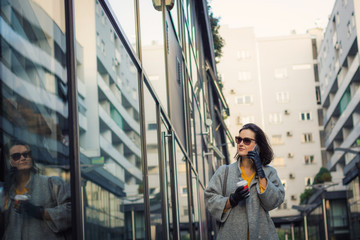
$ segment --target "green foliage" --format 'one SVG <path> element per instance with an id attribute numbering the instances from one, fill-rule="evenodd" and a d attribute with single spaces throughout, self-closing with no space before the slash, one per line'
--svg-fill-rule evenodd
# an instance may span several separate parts
<path id="1" fill-rule="evenodd" d="M 330 173 L 327 168 L 321 167 L 319 171 L 316 175 L 313 182 L 313 186 L 315 184 L 320 184 L 326 182 L 331 182 L 332 178 Z M 311 196 L 315 191 L 314 189 L 305 189 L 304 194 L 303 192 L 300 196 L 300 204 L 305 204 Z"/>
<path id="2" fill-rule="evenodd" d="M 214 46 L 215 58 L 217 59 L 216 62 L 217 63 L 219 62 L 218 59 L 221 58 L 222 54 L 222 49 L 225 43 L 224 39 L 221 36 L 219 32 L 220 27 L 219 23 L 220 17 L 216 17 L 214 16 L 210 6 L 208 6 L 210 21 L 213 38 Z"/>
<path id="3" fill-rule="evenodd" d="M 321 167 L 319 172 L 316 175 L 314 179 L 313 185 L 314 184 L 318 184 L 326 182 L 331 182 L 332 178 L 330 173 L 327 168 Z"/>
<path id="4" fill-rule="evenodd" d="M 300 204 L 305 204 L 306 202 L 311 196 L 314 192 L 314 189 L 305 189 L 304 194 L 303 192 L 300 196 Z"/>

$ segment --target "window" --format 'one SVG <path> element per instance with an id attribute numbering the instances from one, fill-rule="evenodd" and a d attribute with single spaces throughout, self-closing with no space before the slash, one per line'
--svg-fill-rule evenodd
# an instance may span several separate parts
<path id="1" fill-rule="evenodd" d="M 247 71 L 243 72 L 239 72 L 238 75 L 238 80 L 241 81 L 247 81 L 252 79 L 251 74 L 251 72 L 246 72 Z"/>
<path id="2" fill-rule="evenodd" d="M 249 104 L 253 103 L 253 96 L 241 96 L 236 98 L 236 103 L 239 104 Z"/>
<path id="3" fill-rule="evenodd" d="M 282 114 L 278 113 L 273 113 L 269 114 L 269 122 L 273 124 L 277 124 L 282 123 Z"/>
<path id="4" fill-rule="evenodd" d="M 294 70 L 304 70 L 311 69 L 311 65 L 309 64 L 295 64 L 297 65 L 293 65 L 292 68 Z"/>
<path id="5" fill-rule="evenodd" d="M 186 186 L 182 186 L 181 189 L 181 193 L 183 196 L 187 195 L 187 187 Z"/>
<path id="6" fill-rule="evenodd" d="M 287 186 L 286 181 L 285 179 L 281 179 L 281 183 L 282 183 L 285 190 L 286 190 Z"/>
<path id="7" fill-rule="evenodd" d="M 273 161 L 274 168 L 275 167 L 280 167 L 285 166 L 285 159 L 282 157 L 275 157 Z"/>
<path id="8" fill-rule="evenodd" d="M 276 99 L 278 103 L 288 103 L 290 98 L 289 93 L 290 92 L 277 92 L 276 95 Z"/>
<path id="9" fill-rule="evenodd" d="M 251 58 L 249 50 L 240 50 L 238 51 L 237 52 L 237 59 L 240 60 L 246 60 Z"/>
<path id="10" fill-rule="evenodd" d="M 305 186 L 310 186 L 312 184 L 313 180 L 313 178 L 311 177 L 306 177 L 305 180 Z"/>
<path id="11" fill-rule="evenodd" d="M 239 125 L 243 125 L 249 123 L 253 123 L 254 121 L 254 116 L 250 115 L 251 116 L 237 116 L 236 120 L 236 124 Z"/>
<path id="12" fill-rule="evenodd" d="M 300 120 L 303 121 L 307 121 L 311 120 L 311 113 L 309 112 L 301 112 L 300 115 Z"/>
<path id="13" fill-rule="evenodd" d="M 278 68 L 274 70 L 274 75 L 275 79 L 284 79 L 288 77 L 287 68 Z"/>
<path id="14" fill-rule="evenodd" d="M 349 38 L 351 36 L 352 30 L 351 22 L 349 21 L 348 20 L 347 27 L 347 37 Z"/>
<path id="15" fill-rule="evenodd" d="M 304 155 L 305 165 L 313 164 L 314 160 L 314 156 L 312 155 L 306 155 L 305 157 Z"/>
<path id="16" fill-rule="evenodd" d="M 340 23 L 340 19 L 339 12 L 337 12 L 335 16 L 335 20 L 336 24 L 339 24 Z"/>
<path id="17" fill-rule="evenodd" d="M 273 145 L 276 145 L 283 144 L 282 136 L 280 135 L 272 135 L 271 141 Z"/>
<path id="18" fill-rule="evenodd" d="M 302 142 L 304 143 L 308 143 L 313 141 L 312 133 L 303 133 L 302 136 Z"/>

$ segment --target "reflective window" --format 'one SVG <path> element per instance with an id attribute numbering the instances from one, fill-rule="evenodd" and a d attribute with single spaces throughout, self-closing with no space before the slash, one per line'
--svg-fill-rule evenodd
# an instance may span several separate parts
<path id="1" fill-rule="evenodd" d="M 123 29 L 127 38 L 135 51 L 136 51 L 136 42 L 135 13 L 134 7 L 135 1 L 131 0 L 109 0 L 110 5 L 114 13 L 120 24 L 122 29 Z"/>
<path id="2" fill-rule="evenodd" d="M 156 110 L 156 105 L 153 98 L 150 93 L 146 86 L 144 89 L 144 105 L 145 115 L 146 135 L 146 146 L 147 158 L 149 190 L 150 206 L 150 215 L 151 235 L 151 239 L 163 239 L 162 230 L 163 223 L 162 222 L 162 207 L 163 205 L 161 196 L 160 175 L 158 149 L 157 131 Z"/>
<path id="3" fill-rule="evenodd" d="M 192 189 L 193 195 L 192 193 L 193 203 L 193 213 L 192 211 L 193 226 L 195 233 L 196 239 L 200 239 L 200 234 L 199 215 L 199 198 L 198 193 L 199 195 L 198 188 L 198 183 L 197 178 L 194 172 L 192 172 Z"/>
<path id="4" fill-rule="evenodd" d="M 171 183 L 170 164 L 169 150 L 168 137 L 166 137 L 168 134 L 168 129 L 166 124 L 162 121 L 161 124 L 161 134 L 162 144 L 163 164 L 165 172 L 165 192 L 164 192 L 167 203 L 167 204 L 163 203 L 168 207 L 165 209 L 167 216 L 166 216 L 168 220 L 168 228 L 169 234 L 168 238 L 173 240 L 173 232 L 174 228 L 173 223 L 173 211 L 171 193 L 172 195 Z"/>
<path id="5" fill-rule="evenodd" d="M 166 84 L 164 52 L 163 28 L 162 19 L 162 15 L 161 11 L 157 11 L 153 6 L 151 1 L 139 1 L 140 9 L 141 38 L 142 50 L 142 59 L 144 68 L 147 75 L 164 109 L 167 113 L 167 97 Z M 171 10 L 175 12 L 175 9 Z"/>
<path id="6" fill-rule="evenodd" d="M 0 9 L 1 63 L 0 67 L 1 111 L 1 141 L 2 155 L 0 181 L 0 214 L 2 219 L 0 229 L 0 239 L 54 239 L 61 235 L 71 237 L 71 208 L 69 152 L 69 125 L 70 121 L 68 111 L 68 85 L 66 61 L 67 50 L 66 46 L 64 2 L 59 0 L 48 1 L 44 0 L 33 1 L 29 0 L 2 0 Z"/>
<path id="7" fill-rule="evenodd" d="M 183 239 L 190 239 L 189 219 L 188 208 L 189 210 L 188 203 L 188 196 L 183 194 L 181 189 L 182 188 L 178 187 L 178 210 L 179 216 L 180 234 L 180 238 Z M 177 143 L 175 147 L 176 161 L 176 174 L 177 186 L 187 186 L 186 164 L 186 157 L 182 151 L 178 144 Z"/>
<path id="8" fill-rule="evenodd" d="M 85 239 L 141 239 L 145 237 L 144 203 L 143 198 L 144 190 L 142 169 L 139 112 L 138 73 L 137 69 L 106 15 L 97 1 L 75 0 L 75 14 L 77 49 L 77 73 L 79 96 L 83 104 L 83 111 L 79 113 L 82 190 L 83 195 Z M 103 44 L 98 44 L 99 40 Z"/>
<path id="9" fill-rule="evenodd" d="M 179 39 L 181 39 L 180 34 L 179 28 L 178 13 L 178 8 L 177 1 L 175 0 L 174 3 L 174 5 L 171 11 L 170 11 L 172 22 L 173 22 L 175 31 L 178 38 Z"/>
<path id="10" fill-rule="evenodd" d="M 202 135 L 201 121 L 199 109 L 197 104 L 195 100 L 194 103 L 194 121 L 195 131 L 196 151 L 196 161 L 195 165 L 197 166 L 197 170 L 199 175 L 199 179 L 202 181 L 204 181 L 204 175 L 203 158 L 202 139 L 203 138 Z"/>

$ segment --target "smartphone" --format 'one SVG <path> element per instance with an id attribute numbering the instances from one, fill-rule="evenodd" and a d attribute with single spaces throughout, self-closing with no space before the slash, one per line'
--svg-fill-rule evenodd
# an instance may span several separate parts
<path id="1" fill-rule="evenodd" d="M 256 151 L 255 152 L 259 153 L 259 149 L 257 144 L 256 144 L 253 149 L 252 151 Z"/>

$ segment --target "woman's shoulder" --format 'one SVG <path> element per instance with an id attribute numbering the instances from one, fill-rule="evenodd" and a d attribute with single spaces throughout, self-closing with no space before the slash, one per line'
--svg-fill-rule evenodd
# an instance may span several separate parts
<path id="1" fill-rule="evenodd" d="M 267 165 L 263 167 L 264 171 L 267 171 L 272 173 L 276 173 L 277 175 L 277 171 L 273 166 Z"/>
<path id="2" fill-rule="evenodd" d="M 50 181 L 55 184 L 60 185 L 64 183 L 63 179 L 61 177 L 55 176 L 47 176 L 39 174 L 35 174 L 34 177 L 36 179 L 39 181 L 44 182 L 48 182 Z"/>

